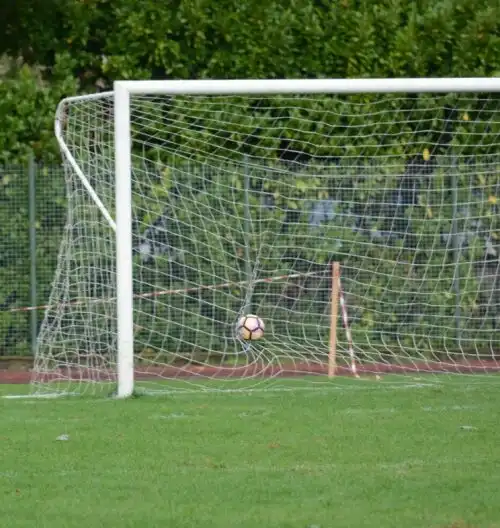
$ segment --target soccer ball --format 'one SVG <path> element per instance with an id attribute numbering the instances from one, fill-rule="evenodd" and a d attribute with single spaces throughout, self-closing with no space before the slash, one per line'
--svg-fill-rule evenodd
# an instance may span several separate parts
<path id="1" fill-rule="evenodd" d="M 263 321 L 257 315 L 248 314 L 241 317 L 238 322 L 237 327 L 237 332 L 239 337 L 244 340 L 257 340 L 263 337 L 264 333 L 265 326 Z"/>

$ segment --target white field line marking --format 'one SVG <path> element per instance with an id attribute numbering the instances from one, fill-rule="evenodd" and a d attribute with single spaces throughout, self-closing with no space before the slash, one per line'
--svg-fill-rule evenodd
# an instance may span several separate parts
<path id="1" fill-rule="evenodd" d="M 365 384 L 357 386 L 355 385 L 332 385 L 328 387 L 278 387 L 274 388 L 270 387 L 260 388 L 212 388 L 200 386 L 192 389 L 182 389 L 182 388 L 166 390 L 158 389 L 145 389 L 143 394 L 149 396 L 159 396 L 166 395 L 173 396 L 196 395 L 200 396 L 213 395 L 222 395 L 230 393 L 237 396 L 247 396 L 255 393 L 261 396 L 275 396 L 276 393 L 285 392 L 306 392 L 311 395 L 326 395 L 334 391 L 348 392 L 353 390 L 360 391 L 382 391 L 386 389 L 393 390 L 434 388 L 443 386 L 439 383 L 397 384 L 382 384 L 374 381 L 372 385 Z"/>
<path id="2" fill-rule="evenodd" d="M 3 395 L 2 397 L 5 399 L 14 399 L 12 400 L 21 399 L 40 399 L 44 400 L 51 399 L 62 398 L 60 397 L 79 395 L 75 392 L 56 392 L 54 393 L 49 393 L 43 394 L 45 393 L 35 394 L 19 394 Z"/>
<path id="3" fill-rule="evenodd" d="M 152 397 L 159 397 L 167 395 L 173 397 L 215 397 L 230 393 L 234 397 L 246 397 L 255 394 L 260 398 L 265 397 L 274 397 L 280 393 L 306 393 L 307 397 L 314 396 L 326 396 L 334 392 L 348 393 L 352 391 L 372 391 L 376 392 L 398 390 L 431 389 L 440 388 L 444 394 L 455 392 L 473 392 L 484 389 L 489 386 L 496 388 L 500 385 L 494 382 L 469 385 L 448 384 L 437 380 L 427 383 L 389 382 L 365 380 L 351 384 L 327 385 L 319 382 L 317 386 L 299 387 L 294 386 L 290 387 L 285 386 L 253 388 L 212 388 L 193 384 L 193 388 L 157 389 L 145 389 L 141 387 L 141 395 Z M 0 397 L 4 399 L 17 400 L 24 403 L 49 402 L 54 399 L 61 398 L 60 403 L 74 403 L 86 401 L 91 403 L 115 401 L 115 399 L 104 396 L 97 398 L 86 391 L 85 393 L 71 392 L 36 395 L 4 395 Z M 80 398 L 62 398 L 65 396 L 80 396 Z"/>
<path id="4" fill-rule="evenodd" d="M 326 395 L 334 391 L 345 391 L 358 390 L 362 391 L 371 390 L 396 390 L 435 387 L 442 386 L 437 382 L 431 383 L 405 384 L 401 383 L 389 384 L 383 384 L 374 381 L 373 384 L 347 385 L 335 385 L 316 387 L 288 387 L 238 388 L 213 388 L 193 385 L 193 389 L 184 389 L 180 388 L 172 389 L 145 389 L 140 391 L 140 394 L 146 396 L 182 396 L 186 395 L 191 396 L 196 395 L 200 396 L 215 395 L 222 395 L 230 393 L 234 395 L 246 396 L 256 393 L 260 396 L 273 396 L 277 393 L 284 392 L 306 392 L 312 395 Z M 17 400 L 29 400 L 48 401 L 69 396 L 80 396 L 85 399 L 85 394 L 81 394 L 77 392 L 65 392 L 65 393 L 6 395 L 0 396 L 4 399 Z M 101 400 L 113 401 L 113 398 L 108 398 L 103 396 Z M 459 390 L 463 391 L 463 387 Z"/>

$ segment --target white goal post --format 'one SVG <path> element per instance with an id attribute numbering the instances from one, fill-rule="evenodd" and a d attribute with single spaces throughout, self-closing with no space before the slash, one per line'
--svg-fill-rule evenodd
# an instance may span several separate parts
<path id="1" fill-rule="evenodd" d="M 291 364 L 300 365 L 293 374 L 327 373 L 322 367 L 334 359 L 350 373 L 356 363 L 362 372 L 496 372 L 500 318 L 497 241 L 500 232 L 496 199 L 500 187 L 500 78 L 406 78 L 388 79 L 116 81 L 112 92 L 67 98 L 59 106 L 54 126 L 66 169 L 68 192 L 68 220 L 51 297 L 41 329 L 33 378 L 37 390 L 116 381 L 118 398 L 133 395 L 137 372 L 140 380 L 161 379 L 194 386 L 197 378 L 259 379 L 285 373 Z M 235 321 L 252 306 L 266 322 L 266 338 L 249 346 L 230 333 Z M 331 298 L 340 298 L 341 314 L 338 336 Z M 339 261 L 343 281 L 336 284 L 330 269 Z"/>

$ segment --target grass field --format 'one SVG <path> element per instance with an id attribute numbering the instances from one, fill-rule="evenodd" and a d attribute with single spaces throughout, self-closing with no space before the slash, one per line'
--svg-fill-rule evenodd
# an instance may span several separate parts
<path id="1" fill-rule="evenodd" d="M 2 527 L 206 528 L 467 527 L 500 527 L 500 379 L 493 377 L 489 382 L 469 384 L 466 376 L 442 384 L 436 376 L 408 384 L 395 383 L 388 377 L 381 382 L 340 379 L 315 390 L 177 394 L 158 397 L 143 397 L 126 401 L 72 397 L 58 400 L 0 399 L 1 414 L 0 515 Z M 0 394 L 28 391 L 24 386 L 0 386 Z"/>

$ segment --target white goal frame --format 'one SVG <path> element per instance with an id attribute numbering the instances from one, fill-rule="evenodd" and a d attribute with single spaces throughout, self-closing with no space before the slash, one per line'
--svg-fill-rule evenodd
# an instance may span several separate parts
<path id="1" fill-rule="evenodd" d="M 443 93 L 500 92 L 500 78 L 395 78 L 391 79 L 343 79 L 219 80 L 155 81 L 116 81 L 113 86 L 114 108 L 116 211 L 114 221 L 109 215 L 65 144 L 61 132 L 61 124 L 56 121 L 56 136 L 65 155 L 96 204 L 101 210 L 116 233 L 117 311 L 117 398 L 125 398 L 131 396 L 134 390 L 133 274 L 132 257 L 131 127 L 130 118 L 130 95 L 238 95 L 331 94 L 388 93 Z M 103 94 L 95 94 L 71 99 L 86 99 L 97 98 Z"/>

